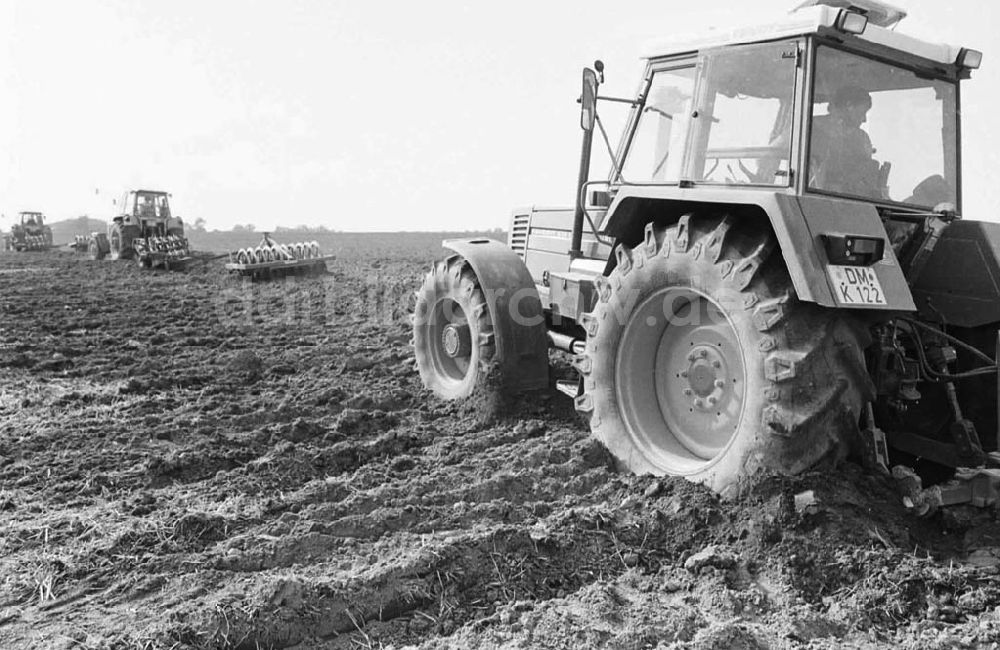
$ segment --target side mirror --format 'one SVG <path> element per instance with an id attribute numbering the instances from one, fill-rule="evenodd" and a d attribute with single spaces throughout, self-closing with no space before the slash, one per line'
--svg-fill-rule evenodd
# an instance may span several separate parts
<path id="1" fill-rule="evenodd" d="M 592 131 L 596 118 L 596 107 L 598 87 L 598 83 L 597 74 L 592 70 L 584 67 L 582 79 L 581 112 L 581 128 L 585 131 Z"/>

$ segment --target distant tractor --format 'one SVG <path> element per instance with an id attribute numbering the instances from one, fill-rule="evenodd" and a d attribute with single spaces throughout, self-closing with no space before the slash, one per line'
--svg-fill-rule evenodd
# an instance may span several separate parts
<path id="1" fill-rule="evenodd" d="M 121 202 L 122 212 L 111 220 L 106 233 L 96 233 L 91 236 L 88 245 L 88 252 L 93 259 L 100 260 L 108 256 L 112 259 L 134 260 L 142 267 L 162 266 L 166 268 L 180 268 L 191 259 L 188 242 L 184 235 L 183 220 L 171 213 L 168 193 L 154 190 L 134 190 L 126 193 Z"/>
<path id="2" fill-rule="evenodd" d="M 894 30 L 906 13 L 874 0 L 808 0 L 793 13 L 767 25 L 670 40 L 650 48 L 639 95 L 623 98 L 598 96 L 604 65 L 583 71 L 582 110 L 583 144 L 575 208 L 515 210 L 506 245 L 487 239 L 447 241 L 454 255 L 434 265 L 418 293 L 413 329 L 417 365 L 424 385 L 445 399 L 465 399 L 497 386 L 515 391 L 549 386 L 548 346 L 571 352 L 575 373 L 556 382 L 623 468 L 638 473 L 682 476 L 726 493 L 755 472 L 794 474 L 852 452 L 879 467 L 900 460 L 946 475 L 955 467 L 997 467 L 997 353 L 1000 322 L 1000 224 L 961 220 L 959 85 L 982 61 L 978 51 L 925 42 Z M 590 180 L 590 160 L 599 99 L 628 104 L 631 111 L 607 178 Z"/>
<path id="3" fill-rule="evenodd" d="M 11 231 L 5 238 L 5 249 L 20 251 L 35 251 L 46 250 L 52 247 L 52 233 L 50 227 L 46 225 L 44 215 L 40 212 L 19 212 L 19 222 L 12 227 Z"/>

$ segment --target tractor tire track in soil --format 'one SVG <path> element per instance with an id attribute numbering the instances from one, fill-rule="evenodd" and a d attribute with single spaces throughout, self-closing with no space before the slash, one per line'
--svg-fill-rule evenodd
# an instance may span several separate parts
<path id="1" fill-rule="evenodd" d="M 686 481 L 622 475 L 556 391 L 521 398 L 499 417 L 487 418 L 473 406 L 440 402 L 423 390 L 413 365 L 408 317 L 414 290 L 439 250 L 437 235 L 342 235 L 321 244 L 338 257 L 326 275 L 253 285 L 225 275 L 219 262 L 196 263 L 187 273 L 144 272 L 126 263 L 94 262 L 63 252 L 0 255 L 0 646 L 15 648 L 446 648 L 547 647 L 699 648 L 988 647 L 1000 640 L 1000 530 L 994 512 L 954 509 L 923 520 L 906 513 L 890 481 L 850 465 L 799 477 L 764 479 L 730 502 Z M 553 377 L 570 375 L 568 360 L 553 352 Z"/>

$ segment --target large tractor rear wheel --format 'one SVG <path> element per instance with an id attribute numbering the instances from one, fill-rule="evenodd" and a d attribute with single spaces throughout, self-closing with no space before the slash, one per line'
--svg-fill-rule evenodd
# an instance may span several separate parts
<path id="1" fill-rule="evenodd" d="M 464 258 L 457 255 L 436 263 L 418 291 L 413 322 L 413 332 L 416 363 L 424 384 L 440 397 L 447 399 L 457 399 L 467 397 L 488 385 L 495 355 L 493 325 L 484 293 L 474 272 Z"/>
<path id="2" fill-rule="evenodd" d="M 597 284 L 598 300 L 594 310 L 582 320 L 588 335 L 585 354 L 575 360 L 584 377 L 584 392 L 577 400 L 577 409 L 589 416 L 592 431 L 624 468 L 640 474 L 683 476 L 725 494 L 737 489 L 740 480 L 760 472 L 796 474 L 846 450 L 857 430 L 861 409 L 873 392 L 862 354 L 868 330 L 849 314 L 796 301 L 786 268 L 770 234 L 749 222 L 728 217 L 700 218 L 687 215 L 670 227 L 647 225 L 644 241 L 634 248 L 617 250 L 617 267 Z"/>
<path id="3" fill-rule="evenodd" d="M 110 256 L 112 260 L 117 260 L 121 259 L 126 260 L 132 259 L 135 255 L 135 251 L 132 242 L 135 237 L 139 236 L 139 229 L 133 226 L 125 226 L 117 224 L 109 231 Z"/>

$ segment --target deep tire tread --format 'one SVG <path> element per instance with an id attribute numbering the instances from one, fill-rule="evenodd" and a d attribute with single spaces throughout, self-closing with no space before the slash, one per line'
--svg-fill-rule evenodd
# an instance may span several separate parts
<path id="1" fill-rule="evenodd" d="M 604 331 L 606 321 L 614 329 L 614 318 L 627 311 L 628 294 L 644 282 L 686 282 L 672 270 L 678 268 L 700 269 L 717 286 L 743 297 L 736 303 L 744 308 L 732 318 L 742 318 L 747 338 L 744 354 L 756 354 L 760 377 L 747 377 L 760 409 L 755 416 L 745 415 L 737 436 L 751 436 L 734 472 L 688 476 L 723 492 L 749 475 L 765 470 L 794 475 L 830 456 L 842 456 L 856 432 L 862 406 L 874 393 L 861 353 L 869 337 L 861 321 L 842 311 L 831 310 L 798 300 L 772 234 L 727 215 L 708 217 L 685 214 L 672 226 L 647 225 L 641 242 L 633 250 L 620 245 L 616 252 L 618 265 L 606 279 L 595 281 L 598 298 L 594 310 L 580 320 L 588 336 L 586 352 L 575 359 L 573 364 L 584 378 L 584 393 L 576 399 L 577 410 L 589 418 L 592 431 L 628 469 L 639 472 L 664 473 L 637 452 L 627 433 L 615 430 L 621 422 L 616 403 L 608 401 L 606 389 L 598 390 L 594 378 L 610 376 L 604 364 L 613 363 L 615 334 Z M 636 274 L 641 258 L 649 268 Z"/>
<path id="2" fill-rule="evenodd" d="M 441 397 L 447 399 L 458 399 L 469 396 L 483 385 L 492 374 L 496 364 L 495 332 L 485 296 L 477 277 L 468 262 L 460 256 L 452 255 L 445 260 L 435 262 L 416 295 L 415 313 L 411 319 L 413 327 L 413 340 L 417 369 L 425 385 Z M 469 368 L 476 375 L 470 378 L 459 392 L 449 391 L 444 388 L 430 359 L 430 348 L 432 344 L 426 331 L 430 324 L 421 321 L 420 314 L 424 314 L 424 320 L 428 320 L 428 311 L 440 298 L 450 298 L 461 305 L 470 320 L 476 334 L 473 340 L 478 349 L 476 369 Z"/>

